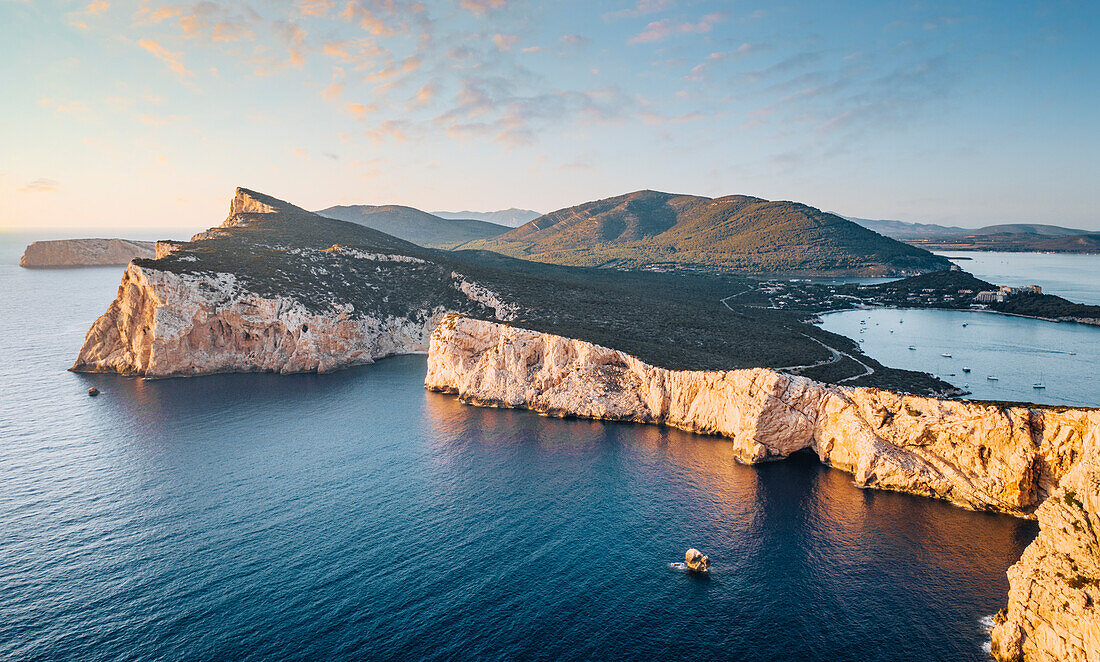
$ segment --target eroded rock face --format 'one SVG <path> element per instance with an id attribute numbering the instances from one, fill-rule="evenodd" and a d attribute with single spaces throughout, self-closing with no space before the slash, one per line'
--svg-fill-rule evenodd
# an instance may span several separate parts
<path id="1" fill-rule="evenodd" d="M 708 570 L 710 564 L 708 556 L 704 555 L 697 549 L 691 547 L 685 554 L 685 565 L 691 570 L 697 572 L 704 572 Z"/>
<path id="2" fill-rule="evenodd" d="M 72 370 L 86 372 L 112 372 L 150 377 L 165 377 L 230 372 L 322 372 L 369 363 L 384 356 L 426 351 L 430 331 L 445 312 L 441 307 L 417 318 L 354 316 L 350 306 L 333 305 L 328 315 L 311 312 L 293 298 L 263 297 L 238 286 L 232 274 L 179 274 L 131 265 L 126 270 L 115 301 L 90 329 Z"/>
<path id="3" fill-rule="evenodd" d="M 1100 659 L 1100 564 L 1100 449 L 1091 448 L 1062 481 L 1058 489 L 1037 510 L 1040 533 L 1008 573 L 1011 587 L 1007 609 L 998 614 L 992 634 L 992 654 L 1000 661 L 1091 662 Z"/>
<path id="4" fill-rule="evenodd" d="M 20 266 L 30 268 L 54 268 L 125 265 L 135 258 L 146 258 L 154 256 L 154 242 L 94 238 L 96 239 L 71 239 L 33 242 L 26 249 L 20 260 Z"/>
<path id="5" fill-rule="evenodd" d="M 671 371 L 648 365 L 629 355 L 585 342 L 452 315 L 444 319 L 432 335 L 426 384 L 429 389 L 453 393 L 473 404 L 526 408 L 554 415 L 660 424 L 728 437 L 743 460 L 752 463 L 782 458 L 807 447 L 815 451 L 824 463 L 852 473 L 857 484 L 942 498 L 966 507 L 1029 516 L 1088 447 L 1100 445 L 1100 410 L 1027 408 L 914 396 L 875 389 L 839 387 L 765 369 L 722 371 Z"/>
<path id="6" fill-rule="evenodd" d="M 431 390 L 454 393 L 470 404 L 526 408 L 554 415 L 662 424 L 729 437 L 739 457 L 748 463 L 777 459 L 804 448 L 813 449 L 824 463 L 852 473 L 857 484 L 942 498 L 963 506 L 1039 518 L 1040 534 L 1008 573 L 1011 585 L 1008 608 L 998 616 L 992 635 L 992 654 L 1001 661 L 1100 661 L 1100 420 L 1100 410 L 1013 406 L 919 397 L 875 389 L 833 386 L 765 369 L 695 372 L 658 369 L 623 353 L 581 341 L 455 316 L 446 316 L 432 334 L 425 385 Z"/>
<path id="7" fill-rule="evenodd" d="M 365 228 L 317 216 L 288 203 L 244 189 L 237 189 L 226 221 L 186 242 L 157 242 L 155 260 L 137 260 L 126 268 L 116 299 L 90 329 L 72 369 L 85 372 L 111 372 L 148 377 L 166 377 L 227 372 L 322 372 L 369 363 L 388 355 L 426 352 L 430 332 L 447 310 L 489 316 L 515 314 L 495 292 L 448 267 L 434 263 L 422 248 Z M 353 244 L 325 243 L 322 238 L 352 239 Z"/>

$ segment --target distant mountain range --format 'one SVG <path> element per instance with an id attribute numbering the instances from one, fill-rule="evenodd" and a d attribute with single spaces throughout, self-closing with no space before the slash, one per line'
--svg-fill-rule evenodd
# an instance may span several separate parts
<path id="1" fill-rule="evenodd" d="M 490 238 L 508 231 L 510 227 L 480 220 L 463 219 L 449 220 L 411 207 L 396 205 L 373 206 L 369 205 L 354 205 L 350 206 L 336 206 L 321 210 L 317 214 L 327 217 L 359 224 L 425 247 L 451 249 L 472 240 Z"/>
<path id="2" fill-rule="evenodd" d="M 464 211 L 457 212 L 441 211 L 430 212 L 435 216 L 446 219 L 470 219 L 484 221 L 509 227 L 518 227 L 542 215 L 541 213 L 527 209 L 510 208 L 505 210 L 486 212 Z"/>
<path id="3" fill-rule="evenodd" d="M 470 242 L 462 248 L 491 250 L 515 257 L 556 264 L 641 269 L 693 269 L 706 271 L 887 274 L 913 273 L 951 268 L 949 262 L 926 251 L 884 236 L 838 216 L 798 203 L 735 195 L 715 199 L 645 190 L 555 211 L 499 236 Z"/>
<path id="4" fill-rule="evenodd" d="M 844 217 L 849 220 L 886 236 L 925 248 L 951 250 L 1086 252 L 1100 252 L 1100 233 L 1045 224 L 999 224 L 976 228 L 967 228 L 890 220 L 875 220 L 850 217 Z"/>

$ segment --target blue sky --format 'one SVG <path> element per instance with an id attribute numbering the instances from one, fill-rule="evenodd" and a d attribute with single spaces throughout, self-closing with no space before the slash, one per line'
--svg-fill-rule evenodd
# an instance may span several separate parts
<path id="1" fill-rule="evenodd" d="M 495 209 L 516 206 L 544 211 L 643 188 L 714 196 L 735 193 L 794 200 L 850 215 L 971 225 L 1005 222 L 1041 222 L 1100 229 L 1100 64 L 1097 57 L 1100 9 L 1090 2 L 783 2 L 664 0 L 526 2 L 517 0 L 271 0 L 263 2 L 195 2 L 0 0 L 0 228 L 200 228 L 220 221 L 235 185 L 251 187 L 313 209 L 345 203 L 406 204 L 425 209 Z"/>

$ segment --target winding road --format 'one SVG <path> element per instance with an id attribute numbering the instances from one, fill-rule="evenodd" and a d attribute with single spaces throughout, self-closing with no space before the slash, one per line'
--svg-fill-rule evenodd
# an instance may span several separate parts
<path id="1" fill-rule="evenodd" d="M 855 380 L 874 374 L 875 370 L 849 353 L 841 351 L 826 344 L 820 340 L 804 333 L 805 337 L 819 344 L 831 353 L 830 358 L 810 364 L 772 368 L 777 371 L 794 372 L 799 372 L 803 370 L 836 363 L 840 360 L 842 356 L 851 360 L 863 368 L 864 372 L 837 381 L 837 383 L 843 383 Z M 728 300 L 744 294 L 755 288 L 749 288 L 719 300 L 731 312 L 735 310 L 728 304 Z"/>

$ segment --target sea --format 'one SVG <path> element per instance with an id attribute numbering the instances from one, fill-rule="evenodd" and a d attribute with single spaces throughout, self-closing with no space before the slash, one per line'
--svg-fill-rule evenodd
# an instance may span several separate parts
<path id="1" fill-rule="evenodd" d="M 969 393 L 973 399 L 1100 407 L 1100 327 L 1066 322 L 1054 322 L 986 312 L 915 309 L 870 309 L 824 314 L 822 328 L 857 340 L 863 352 L 887 366 L 930 372 Z M 1039 284 L 1045 293 L 1058 295 L 1075 302 L 1100 305 L 1100 255 L 958 252 L 943 254 L 973 258 L 955 261 L 962 268 L 989 282 L 1018 286 Z"/>
<path id="2" fill-rule="evenodd" d="M 741 465 L 725 440 L 657 427 L 547 418 L 526 411 L 476 408 L 424 389 L 425 357 L 408 355 L 324 376 L 253 374 L 158 380 L 67 373 L 88 327 L 113 298 L 122 269 L 26 270 L 15 267 L 11 245 L 0 249 L 0 520 L 0 660 L 660 660 L 987 660 L 989 617 L 1007 601 L 1006 571 L 1036 534 L 1034 523 L 903 494 L 858 489 L 849 475 L 821 466 L 811 454 L 759 466 Z M 686 575 L 670 568 L 692 546 L 713 560 L 709 576 Z"/>

